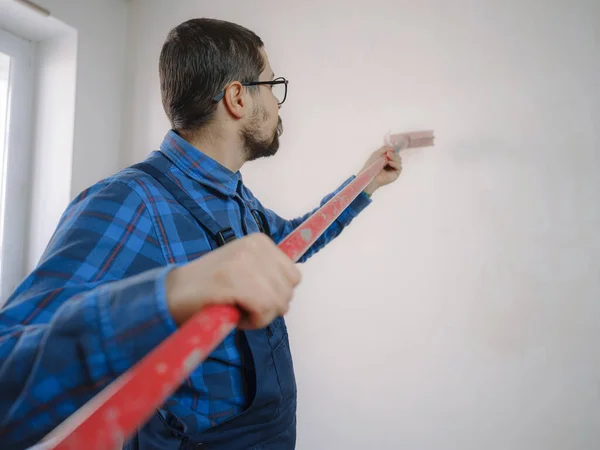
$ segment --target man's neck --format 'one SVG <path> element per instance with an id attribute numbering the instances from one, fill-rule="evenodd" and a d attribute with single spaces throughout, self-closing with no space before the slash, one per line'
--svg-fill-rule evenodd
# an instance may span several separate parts
<path id="1" fill-rule="evenodd" d="M 199 151 L 213 159 L 232 172 L 237 173 L 245 162 L 239 138 L 228 138 L 222 135 L 208 132 L 200 133 L 194 133 L 178 132 L 182 137 Z"/>

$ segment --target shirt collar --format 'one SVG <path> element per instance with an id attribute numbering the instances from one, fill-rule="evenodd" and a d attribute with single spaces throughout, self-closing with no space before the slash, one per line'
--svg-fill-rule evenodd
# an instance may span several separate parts
<path id="1" fill-rule="evenodd" d="M 181 171 L 191 178 L 226 195 L 231 196 L 235 194 L 238 184 L 241 180 L 240 172 L 234 173 L 196 148 L 180 136 L 174 130 L 170 130 L 165 137 L 160 147 L 160 149 Z"/>

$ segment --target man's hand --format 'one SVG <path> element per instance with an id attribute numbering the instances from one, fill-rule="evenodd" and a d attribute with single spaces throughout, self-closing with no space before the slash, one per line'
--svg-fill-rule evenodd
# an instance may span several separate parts
<path id="1" fill-rule="evenodd" d="M 366 162 L 361 171 L 365 169 L 375 161 L 384 155 L 387 160 L 387 165 L 382 170 L 365 189 L 364 192 L 370 196 L 379 188 L 388 184 L 389 184 L 398 179 L 402 171 L 402 162 L 400 157 L 392 147 L 384 146 L 372 154 Z"/>
<path id="2" fill-rule="evenodd" d="M 264 234 L 256 233 L 232 242 L 192 262 L 171 271 L 167 277 L 167 300 L 170 311 L 176 323 L 180 325 L 205 306 L 212 305 L 233 305 L 238 307 L 243 314 L 239 327 L 243 329 L 264 328 L 276 318 L 287 313 L 294 289 L 301 281 L 301 275 L 294 263 Z"/>
<path id="3" fill-rule="evenodd" d="M 434 145 L 435 136 L 433 131 L 414 131 L 412 132 L 396 134 L 392 135 L 388 134 L 385 139 L 386 145 L 372 154 L 365 164 L 363 170 L 376 160 L 384 155 L 387 160 L 387 164 L 384 168 L 365 189 L 364 192 L 371 195 L 379 188 L 397 180 L 402 170 L 402 163 L 397 151 L 409 148 L 413 148 L 426 147 Z"/>

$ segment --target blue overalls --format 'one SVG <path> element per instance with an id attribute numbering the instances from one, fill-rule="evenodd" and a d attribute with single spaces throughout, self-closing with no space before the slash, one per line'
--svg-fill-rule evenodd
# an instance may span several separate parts
<path id="1" fill-rule="evenodd" d="M 284 319 L 280 317 L 265 329 L 242 332 L 240 345 L 246 350 L 243 354 L 252 354 L 250 361 L 244 361 L 244 368 L 251 404 L 244 412 L 199 434 L 191 432 L 186 425 L 186 417 L 177 417 L 164 407 L 158 410 L 151 418 L 123 448 L 127 450 L 288 450 L 295 449 L 296 433 L 296 386 L 287 330 Z M 213 249 L 235 239 L 235 235 L 231 227 L 222 227 L 200 207 L 165 174 L 172 164 L 163 153 L 161 158 L 150 163 L 146 162 L 132 166 L 156 179 L 196 220 L 213 240 Z M 269 234 L 268 225 L 257 210 L 252 212 L 262 232 Z"/>

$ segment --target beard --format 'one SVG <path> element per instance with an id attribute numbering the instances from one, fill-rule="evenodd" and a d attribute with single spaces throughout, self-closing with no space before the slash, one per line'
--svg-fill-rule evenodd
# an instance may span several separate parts
<path id="1" fill-rule="evenodd" d="M 266 139 L 260 137 L 260 124 L 269 118 L 266 112 L 263 108 L 262 111 L 256 111 L 250 124 L 241 131 L 241 135 L 245 153 L 246 161 L 252 161 L 260 158 L 272 156 L 276 154 L 279 148 L 279 137 L 283 132 L 283 127 L 281 117 L 278 117 L 278 121 L 277 126 L 271 135 Z"/>

